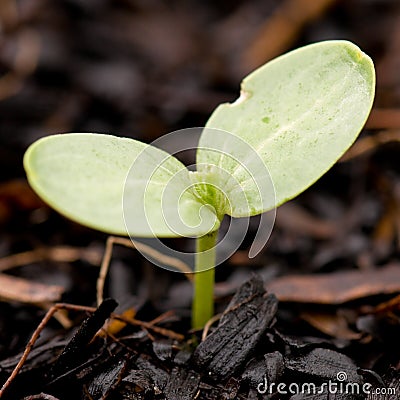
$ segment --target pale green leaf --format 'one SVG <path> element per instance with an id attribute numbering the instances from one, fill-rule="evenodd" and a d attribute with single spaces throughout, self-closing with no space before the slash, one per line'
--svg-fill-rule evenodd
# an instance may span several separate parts
<path id="1" fill-rule="evenodd" d="M 202 235 L 219 226 L 214 211 L 200 202 L 192 190 L 189 173 L 185 166 L 175 158 L 163 151 L 135 140 L 100 134 L 77 133 L 56 135 L 43 138 L 31 145 L 24 156 L 24 164 L 30 184 L 43 200 L 63 215 L 84 225 L 112 234 L 148 237 L 156 236 L 165 237 Z"/>
<path id="2" fill-rule="evenodd" d="M 213 175 L 213 185 L 223 191 L 229 204 L 216 212 L 225 212 L 236 217 L 254 215 L 271 209 L 294 197 L 312 184 L 329 169 L 354 141 L 365 123 L 373 102 L 375 86 L 375 75 L 372 60 L 352 43 L 345 41 L 326 41 L 304 47 L 277 58 L 252 73 L 243 80 L 240 99 L 232 104 L 222 104 L 212 114 L 201 137 L 197 155 L 198 173 L 200 177 Z M 221 130 L 219 135 L 214 132 Z"/>

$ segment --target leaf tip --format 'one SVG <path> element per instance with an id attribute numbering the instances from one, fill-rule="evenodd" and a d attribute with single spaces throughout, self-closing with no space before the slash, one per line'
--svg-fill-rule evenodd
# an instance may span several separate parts
<path id="1" fill-rule="evenodd" d="M 371 97 L 374 97 L 376 79 L 375 76 L 375 70 L 373 60 L 356 45 L 354 43 L 345 41 L 346 50 L 348 54 L 351 59 L 357 66 L 360 73 L 363 77 L 370 91 Z"/>

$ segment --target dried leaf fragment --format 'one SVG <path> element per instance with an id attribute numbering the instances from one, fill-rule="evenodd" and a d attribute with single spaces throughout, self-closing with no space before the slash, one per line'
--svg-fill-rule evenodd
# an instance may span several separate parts
<path id="1" fill-rule="evenodd" d="M 24 303 L 35 304 L 59 301 L 64 290 L 63 286 L 53 285 L 48 285 L 27 280 L 4 274 L 0 274 L 0 299 L 7 301 L 16 301 Z"/>
<path id="2" fill-rule="evenodd" d="M 385 267 L 369 271 L 343 271 L 334 273 L 315 275 L 291 275 L 278 278 L 266 284 L 267 290 L 275 294 L 280 301 L 323 304 L 340 304 L 361 298 L 383 294 L 391 294 L 400 292 L 400 264 L 391 264 Z"/>

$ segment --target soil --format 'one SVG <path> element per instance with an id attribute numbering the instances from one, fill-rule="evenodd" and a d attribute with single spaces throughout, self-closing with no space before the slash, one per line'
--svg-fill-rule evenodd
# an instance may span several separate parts
<path id="1" fill-rule="evenodd" d="M 172 399 L 398 399 L 400 391 L 400 272 L 399 251 L 400 229 L 400 170 L 398 162 L 400 130 L 400 3 L 396 0 L 348 0 L 221 1 L 59 0 L 1 0 L 0 11 L 0 385 L 7 380 L 45 314 L 56 303 L 68 304 L 52 318 L 48 318 L 21 371 L 3 393 L 2 399 Z M 216 311 L 220 316 L 203 331 L 190 330 L 191 284 L 185 276 L 153 266 L 133 249 L 115 245 L 105 289 L 107 299 L 96 309 L 96 281 L 108 236 L 68 221 L 44 205 L 27 186 L 22 165 L 23 151 L 36 139 L 57 132 L 105 132 L 150 142 L 163 134 L 182 128 L 202 126 L 218 103 L 236 100 L 240 78 L 264 62 L 291 49 L 323 39 L 351 39 L 373 58 L 377 71 L 377 96 L 371 116 L 359 139 L 340 162 L 305 193 L 279 209 L 273 233 L 264 250 L 254 259 L 246 257 L 257 227 L 255 218 L 240 249 L 216 271 Z M 327 384 L 352 383 L 361 393 L 340 389 L 327 391 Z M 167 243 L 183 250 L 192 246 L 188 240 L 174 240 Z"/>

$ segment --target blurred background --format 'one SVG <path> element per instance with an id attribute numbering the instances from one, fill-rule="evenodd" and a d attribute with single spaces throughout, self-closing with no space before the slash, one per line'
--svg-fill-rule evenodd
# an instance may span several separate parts
<path id="1" fill-rule="evenodd" d="M 37 138 L 56 132 L 107 132 L 149 141 L 175 129 L 203 125 L 216 105 L 224 101 L 233 101 L 238 95 L 240 81 L 247 73 L 275 56 L 304 44 L 327 39 L 347 39 L 355 42 L 374 59 L 378 72 L 377 107 L 397 107 L 400 101 L 400 6 L 397 0 L 305 0 L 215 1 L 171 0 L 0 0 L 0 177 L 4 180 L 22 176 L 21 157 L 26 147 Z"/>
<path id="2" fill-rule="evenodd" d="M 397 260 L 400 234 L 400 170 L 399 166 L 400 106 L 400 2 L 396 0 L 257 0 L 250 1 L 137 0 L 0 0 L 0 257 L 52 245 L 99 246 L 101 256 L 106 236 L 68 222 L 44 206 L 31 191 L 24 180 L 22 157 L 29 144 L 42 136 L 62 132 L 101 132 L 136 138 L 149 142 L 166 133 L 178 129 L 204 125 L 213 109 L 221 102 L 232 101 L 238 97 L 240 80 L 250 71 L 278 55 L 305 44 L 328 39 L 346 39 L 354 42 L 373 58 L 377 71 L 377 94 L 374 109 L 361 137 L 343 160 L 319 182 L 293 202 L 279 209 L 276 227 L 265 252 L 252 262 L 247 259 L 246 245 L 228 262 L 234 267 L 248 266 L 259 267 L 264 275 L 282 274 L 286 271 L 331 271 L 337 268 L 369 269 Z M 53 260 L 44 265 L 28 259 L 29 268 L 13 268 L 11 273 L 45 282 L 60 283 L 67 289 L 78 288 L 81 295 L 67 295 L 63 298 L 72 302 L 94 304 L 94 283 L 98 270 L 82 260 L 78 268 L 70 268 L 70 263 Z M 117 249 L 116 265 L 132 265 L 132 254 Z M 190 285 L 184 297 L 180 288 L 175 298 L 190 304 Z M 243 280 L 240 272 L 237 279 L 218 287 L 223 291 Z M 2 312 L 15 319 L 15 311 L 2 304 Z M 6 330 L 2 330 L 4 349 L 11 342 Z M 122 278 L 117 289 L 129 291 L 126 278 Z M 232 273 L 223 268 L 218 274 L 223 278 Z M 85 280 L 82 270 L 91 278 Z M 144 263 L 139 257 L 135 263 Z"/>

